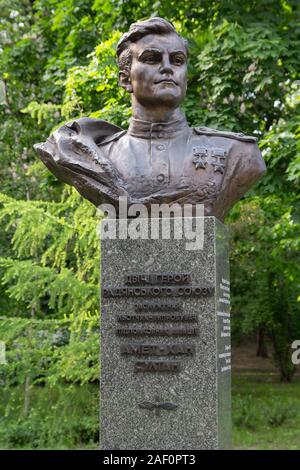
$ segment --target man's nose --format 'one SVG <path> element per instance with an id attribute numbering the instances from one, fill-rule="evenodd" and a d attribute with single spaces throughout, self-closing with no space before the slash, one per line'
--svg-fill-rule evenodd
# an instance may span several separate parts
<path id="1" fill-rule="evenodd" d="M 166 56 L 162 58 L 162 61 L 160 69 L 160 73 L 163 74 L 173 74 L 173 70 L 168 56 Z"/>

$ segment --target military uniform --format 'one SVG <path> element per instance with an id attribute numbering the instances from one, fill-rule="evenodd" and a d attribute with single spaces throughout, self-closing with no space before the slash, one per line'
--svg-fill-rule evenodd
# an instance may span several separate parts
<path id="1" fill-rule="evenodd" d="M 184 116 L 181 120 L 164 123 L 152 123 L 131 118 L 128 132 L 102 120 L 84 118 L 67 124 L 54 133 L 44 144 L 38 144 L 36 148 L 41 158 L 50 170 L 60 179 L 75 186 L 82 195 L 96 205 L 106 202 L 113 203 L 117 209 L 118 196 L 127 196 L 129 204 L 137 202 L 148 205 L 155 203 L 204 204 L 206 215 L 213 215 L 222 220 L 234 203 L 241 198 L 265 171 L 265 165 L 254 137 L 202 127 L 189 128 Z"/>

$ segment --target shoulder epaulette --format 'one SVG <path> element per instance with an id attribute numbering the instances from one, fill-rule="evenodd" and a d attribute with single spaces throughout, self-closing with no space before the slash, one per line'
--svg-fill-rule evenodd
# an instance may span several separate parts
<path id="1" fill-rule="evenodd" d="M 221 131 L 214 129 L 206 127 L 194 127 L 194 131 L 198 134 L 222 137 L 230 138 L 242 141 L 256 143 L 258 139 L 257 138 L 253 136 L 249 136 L 242 133 L 237 133 L 226 131 Z"/>

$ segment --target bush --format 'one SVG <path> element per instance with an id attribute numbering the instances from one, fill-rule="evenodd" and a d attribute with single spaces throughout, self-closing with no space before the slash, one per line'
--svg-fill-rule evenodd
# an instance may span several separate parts
<path id="1" fill-rule="evenodd" d="M 288 420 L 292 418 L 297 414 L 297 409 L 296 411 L 295 406 L 287 404 L 283 404 L 280 402 L 276 402 L 269 406 L 268 408 L 265 412 L 266 418 L 269 425 L 273 427 L 278 427 L 280 426 Z"/>
<path id="2" fill-rule="evenodd" d="M 71 449 L 85 447 L 97 448 L 99 440 L 99 419 L 98 415 L 99 393 L 99 387 L 91 384 L 80 386 L 58 384 L 53 387 L 46 386 L 42 388 L 38 386 L 32 386 L 30 392 L 30 411 L 28 415 L 24 416 L 24 399 L 22 395 L 23 386 L 11 387 L 6 389 L 0 399 L 0 444 L 0 448 L 9 448 L 16 449 L 23 448 L 46 449 Z"/>
<path id="3" fill-rule="evenodd" d="M 29 420 L 22 419 L 14 423 L 10 423 L 7 427 L 5 431 L 4 437 L 10 448 L 18 447 L 22 447 L 29 446 L 33 448 L 37 448 L 40 442 L 41 426 L 36 426 L 37 423 L 32 422 Z"/>
<path id="4" fill-rule="evenodd" d="M 253 398 L 251 394 L 245 397 L 238 395 L 235 400 L 234 404 L 233 413 L 233 421 L 236 426 L 246 428 L 252 430 L 256 429 L 258 422 L 258 415 L 256 410 L 253 404 Z"/>

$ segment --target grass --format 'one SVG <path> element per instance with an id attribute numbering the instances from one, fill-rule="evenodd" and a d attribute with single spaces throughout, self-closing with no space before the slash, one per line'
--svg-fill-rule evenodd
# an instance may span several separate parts
<path id="1" fill-rule="evenodd" d="M 67 387 L 50 391 L 46 389 L 34 388 L 31 398 L 34 405 L 30 419 L 18 422 L 22 408 L 22 395 L 23 389 L 17 387 L 1 395 L 0 405 L 0 448 L 5 449 L 98 449 L 97 441 L 92 438 L 98 428 L 98 386 L 78 387 L 71 390 Z M 300 377 L 295 377 L 291 384 L 280 383 L 275 373 L 246 373 L 234 375 L 232 383 L 233 387 L 232 395 L 233 409 L 233 449 L 267 450 L 276 449 L 300 449 Z M 10 410 L 5 406 L 10 401 Z"/>
<path id="2" fill-rule="evenodd" d="M 276 374 L 258 373 L 253 374 L 247 373 L 237 375 L 233 377 L 233 388 L 232 392 L 233 404 L 233 443 L 234 449 L 273 450 L 300 450 L 300 377 L 295 377 L 292 383 L 280 383 Z"/>

